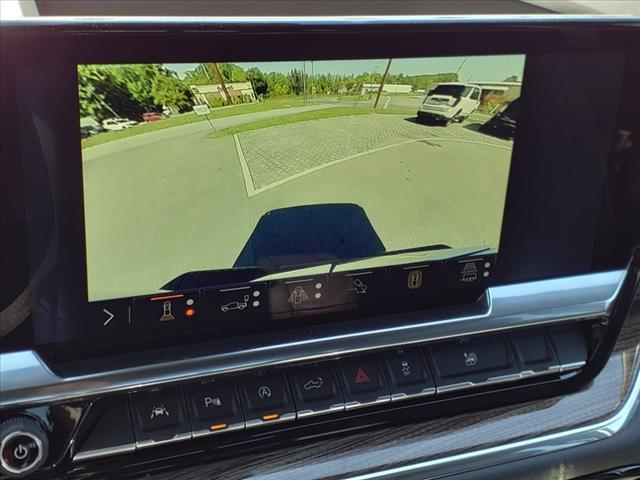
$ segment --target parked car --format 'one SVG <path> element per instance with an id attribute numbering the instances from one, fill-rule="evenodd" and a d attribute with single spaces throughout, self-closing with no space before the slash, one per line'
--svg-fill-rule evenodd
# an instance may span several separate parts
<path id="1" fill-rule="evenodd" d="M 98 124 L 99 125 L 85 125 L 80 127 L 81 137 L 82 138 L 87 138 L 87 137 L 106 131 L 103 127 Z"/>
<path id="2" fill-rule="evenodd" d="M 518 106 L 519 99 L 515 99 L 494 116 L 488 121 L 480 127 L 480 131 L 503 138 L 514 139 L 517 120 Z"/>
<path id="3" fill-rule="evenodd" d="M 131 127 L 137 124 L 137 122 L 128 119 L 118 118 L 109 118 L 111 119 L 106 119 L 102 121 L 102 126 L 105 130 L 114 131 L 118 131 L 126 129 Z"/>
<path id="4" fill-rule="evenodd" d="M 418 109 L 417 114 L 418 120 L 423 119 L 429 119 L 441 121 L 447 124 L 453 121 L 461 122 L 474 112 L 479 107 L 482 90 L 480 86 L 466 83 L 440 83 L 433 90 L 429 91 L 424 100 Z"/>
<path id="5" fill-rule="evenodd" d="M 149 123 L 162 120 L 166 118 L 167 118 L 165 114 L 157 112 L 147 112 L 142 114 L 142 120 Z"/>

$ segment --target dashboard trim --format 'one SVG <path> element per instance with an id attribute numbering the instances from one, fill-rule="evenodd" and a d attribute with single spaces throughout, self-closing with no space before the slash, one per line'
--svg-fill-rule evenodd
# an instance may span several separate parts
<path id="1" fill-rule="evenodd" d="M 320 360 L 377 349 L 434 341 L 516 328 L 545 325 L 571 320 L 586 320 L 609 315 L 625 278 L 625 269 L 606 272 L 488 288 L 484 296 L 485 309 L 477 315 L 442 317 L 429 321 L 414 311 L 413 323 L 288 342 L 284 342 L 241 351 L 129 368 L 64 378 L 55 374 L 34 350 L 0 354 L 0 388 L 3 392 L 0 404 L 1 409 L 25 405 L 42 404 L 132 390 L 157 385 L 292 363 Z"/>
<path id="2" fill-rule="evenodd" d="M 636 363 L 632 387 L 616 413 L 604 420 L 584 426 L 524 440 L 427 461 L 355 476 L 346 477 L 350 480 L 375 480 L 399 478 L 403 478 L 407 475 L 446 475 L 462 471 L 487 467 L 489 460 L 490 465 L 497 465 L 582 445 L 606 439 L 618 433 L 627 426 L 640 407 L 640 374 Z"/>

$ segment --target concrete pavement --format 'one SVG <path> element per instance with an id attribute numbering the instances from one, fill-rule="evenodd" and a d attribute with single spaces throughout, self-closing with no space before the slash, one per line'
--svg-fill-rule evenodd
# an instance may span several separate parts
<path id="1" fill-rule="evenodd" d="M 325 203 L 354 203 L 362 206 L 387 250 L 444 242 L 454 247 L 484 244 L 497 246 L 511 151 L 503 145 L 465 142 L 456 137 L 465 126 L 456 125 L 438 129 L 441 137 L 449 130 L 451 139 L 406 138 L 397 144 L 398 136 L 385 140 L 385 149 L 365 152 L 325 168 L 308 170 L 278 186 L 249 198 L 233 137 L 210 139 L 206 137 L 209 126 L 203 129 L 198 124 L 190 125 L 191 131 L 182 127 L 162 131 L 163 135 L 146 134 L 143 142 L 135 137 L 118 142 L 84 163 L 85 206 L 88 250 L 89 284 L 93 299 L 151 293 L 174 277 L 186 271 L 230 267 L 263 214 L 273 209 L 299 205 Z M 308 128 L 294 139 L 312 150 L 314 139 Z M 349 143 L 352 135 L 346 131 L 331 138 L 334 143 Z M 262 148 L 274 149 L 277 156 L 282 141 Z M 257 131 L 268 136 L 274 127 Z M 296 159 L 280 151 L 288 163 Z M 364 121 L 368 116 L 352 117 Z"/>

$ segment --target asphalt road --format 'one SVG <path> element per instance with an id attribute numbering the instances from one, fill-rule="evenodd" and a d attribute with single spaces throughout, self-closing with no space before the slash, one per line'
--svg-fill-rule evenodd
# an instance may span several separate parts
<path id="1" fill-rule="evenodd" d="M 361 206 L 387 249 L 396 249 L 436 243 L 445 243 L 455 247 L 483 244 L 497 245 L 511 151 L 508 146 L 464 138 L 468 131 L 463 124 L 446 127 L 446 139 L 431 135 L 429 140 L 414 138 L 386 139 L 382 149 L 374 149 L 318 169 L 298 169 L 297 174 L 281 184 L 250 196 L 247 187 L 247 170 L 243 168 L 234 136 L 208 140 L 209 125 L 204 122 L 174 128 L 129 138 L 91 148 L 84 152 L 84 177 L 89 279 L 92 299 L 151 293 L 174 277 L 187 271 L 231 267 L 263 213 L 277 208 L 318 203 L 354 203 Z M 219 119 L 218 126 L 228 126 L 318 106 L 263 112 Z M 279 142 L 263 147 L 295 163 L 295 156 L 287 157 Z M 353 132 L 343 130 L 342 135 L 333 135 L 334 143 L 350 143 Z M 308 144 L 311 138 L 296 137 L 295 141 Z M 315 121 L 331 123 L 335 118 Z"/>

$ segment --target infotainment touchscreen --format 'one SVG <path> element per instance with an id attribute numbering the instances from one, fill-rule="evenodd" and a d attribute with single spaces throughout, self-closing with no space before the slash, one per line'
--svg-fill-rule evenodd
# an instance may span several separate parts
<path id="1" fill-rule="evenodd" d="M 183 291 L 214 295 L 218 316 L 258 309 L 281 288 L 284 307 L 301 308 L 350 295 L 384 294 L 399 286 L 410 292 L 441 285 L 440 273 L 462 287 L 490 278 L 498 250 L 525 60 L 525 55 L 482 56 L 365 60 L 155 64 L 79 65 L 77 69 L 81 135 L 88 294 L 90 302 L 148 295 L 150 313 L 165 321 L 196 314 L 196 297 Z"/>

